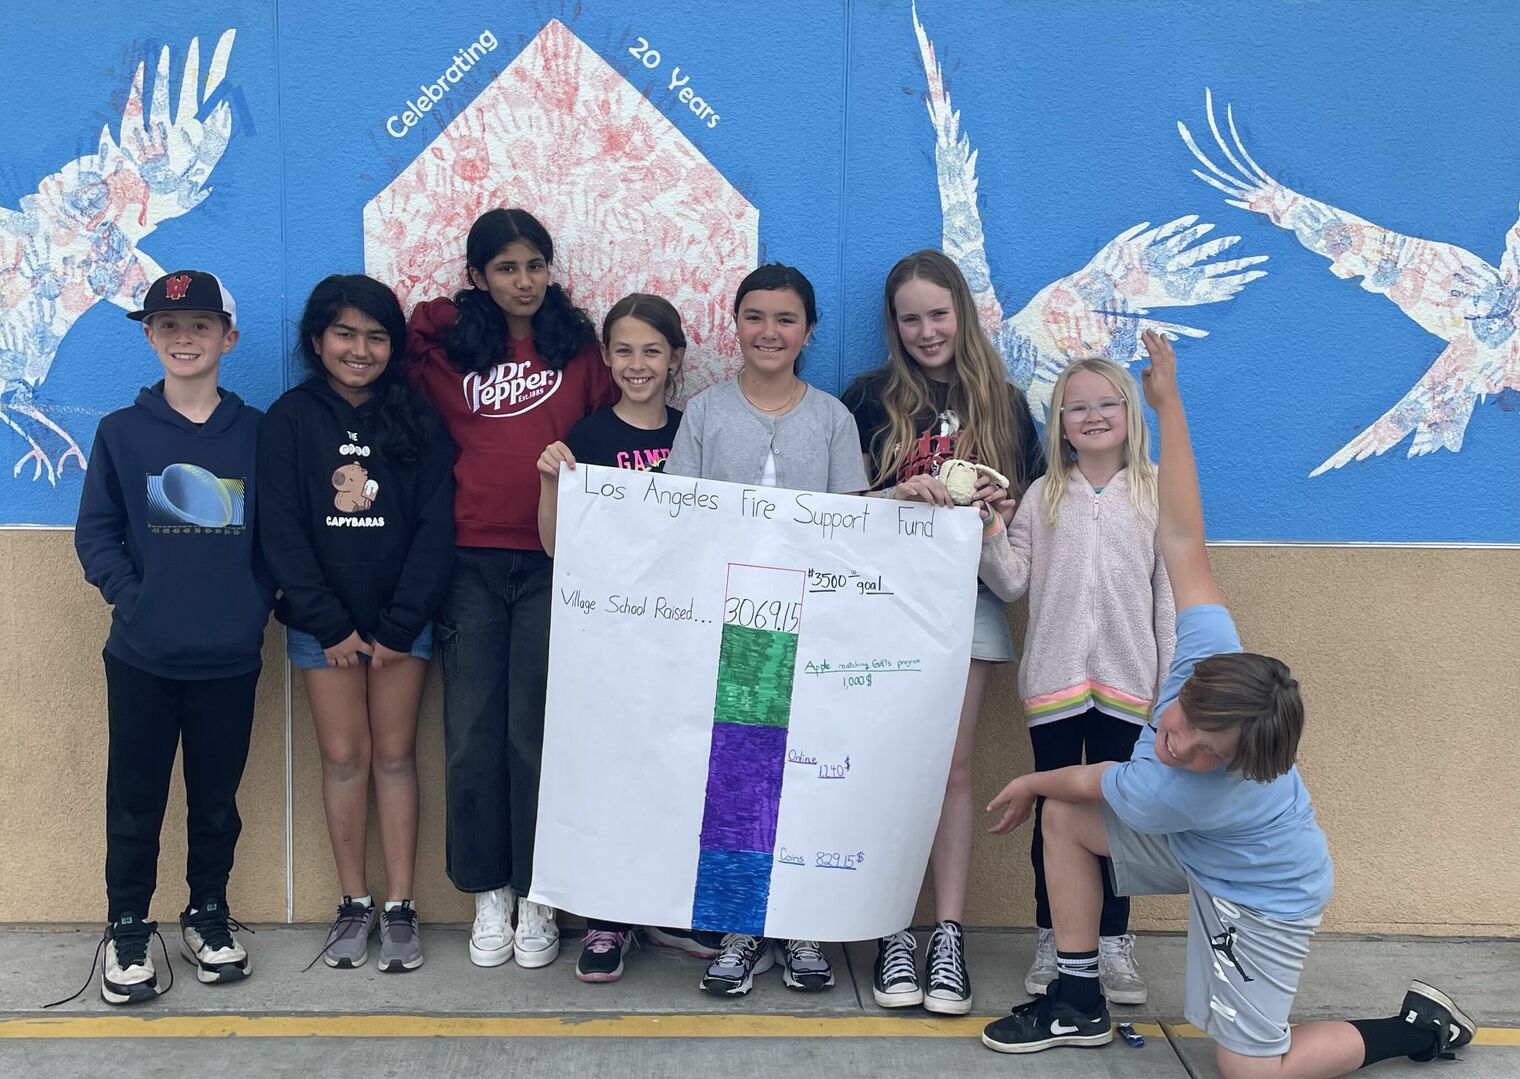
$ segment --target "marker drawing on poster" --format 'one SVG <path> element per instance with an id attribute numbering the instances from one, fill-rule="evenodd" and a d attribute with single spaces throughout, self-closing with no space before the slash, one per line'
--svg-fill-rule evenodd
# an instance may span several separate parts
<path id="1" fill-rule="evenodd" d="M 938 819 L 968 666 L 981 528 L 977 513 L 895 501 L 751 487 L 581 465 L 560 480 L 548 701 L 532 898 L 575 913 L 611 920 L 823 940 L 870 939 L 909 925 Z M 604 747 L 610 767 L 587 767 L 586 747 Z"/>

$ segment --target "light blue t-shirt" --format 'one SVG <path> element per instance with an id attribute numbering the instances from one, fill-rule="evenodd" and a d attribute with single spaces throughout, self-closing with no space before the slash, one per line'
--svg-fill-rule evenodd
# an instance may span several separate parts
<path id="1" fill-rule="evenodd" d="M 1102 780 L 1102 794 L 1117 816 L 1139 833 L 1166 834 L 1170 848 L 1186 871 L 1212 894 L 1266 916 L 1290 922 L 1319 916 L 1332 892 L 1333 871 L 1326 840 L 1317 823 L 1311 800 L 1296 767 L 1269 783 L 1250 781 L 1222 766 L 1207 773 L 1191 772 L 1159 762 L 1155 749 L 1155 720 L 1176 698 L 1198 661 L 1213 655 L 1243 650 L 1230 613 L 1221 605 L 1196 605 L 1178 612 L 1176 652 L 1152 714 L 1152 722 L 1141 732 L 1131 759 L 1108 770 Z"/>

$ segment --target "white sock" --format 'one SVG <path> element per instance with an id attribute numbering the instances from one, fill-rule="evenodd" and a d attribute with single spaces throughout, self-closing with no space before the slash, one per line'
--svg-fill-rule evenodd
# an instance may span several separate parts
<path id="1" fill-rule="evenodd" d="M 352 901 L 356 905 L 366 908 L 372 907 L 373 903 L 371 895 L 365 895 L 360 897 L 352 897 Z"/>
<path id="2" fill-rule="evenodd" d="M 409 898 L 404 900 L 387 900 L 384 904 L 383 910 L 387 911 L 392 911 L 412 902 Z"/>

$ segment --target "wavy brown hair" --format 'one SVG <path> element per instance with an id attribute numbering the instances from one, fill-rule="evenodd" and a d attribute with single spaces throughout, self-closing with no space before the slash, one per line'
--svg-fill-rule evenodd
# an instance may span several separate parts
<path id="1" fill-rule="evenodd" d="M 872 487 L 886 486 L 896 478 L 918 434 L 917 426 L 933 406 L 928 377 L 907 352 L 897 329 L 896 293 L 909 280 L 922 279 L 949 291 L 957 322 L 947 404 L 962 422 L 954 456 L 977 459 L 1008 476 L 1012 492 L 1022 492 L 1027 482 L 1019 449 L 1024 440 L 1016 425 L 1031 422 L 1021 391 L 1009 383 L 1003 361 L 982 329 L 968 283 L 954 262 L 936 249 L 924 249 L 902 258 L 891 270 L 884 285 L 883 328 L 888 351 L 880 397 L 889 422 L 872 437 L 872 457 L 879 463 Z"/>

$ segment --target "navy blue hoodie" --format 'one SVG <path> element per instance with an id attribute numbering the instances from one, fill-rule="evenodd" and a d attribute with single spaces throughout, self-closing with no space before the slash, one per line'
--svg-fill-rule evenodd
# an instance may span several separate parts
<path id="1" fill-rule="evenodd" d="M 454 548 L 454 447 L 439 422 L 434 436 L 411 464 L 387 460 L 374 440 L 378 398 L 356 408 L 333 390 L 324 377 L 315 376 L 281 396 L 269 409 L 259 436 L 260 541 L 264 557 L 281 591 L 276 615 L 285 625 L 314 636 L 325 649 L 340 643 L 355 631 L 396 651 L 406 652 L 444 601 L 452 576 Z"/>
<path id="2" fill-rule="evenodd" d="M 106 650 L 119 659 L 158 676 L 194 680 L 237 676 L 259 669 L 264 632 L 273 602 L 272 584 L 257 568 L 254 521 L 256 442 L 261 413 L 227 390 L 205 424 L 194 424 L 165 401 L 162 383 L 141 390 L 133 406 L 108 414 L 98 426 L 85 479 L 74 542 L 87 579 L 114 608 Z"/>

